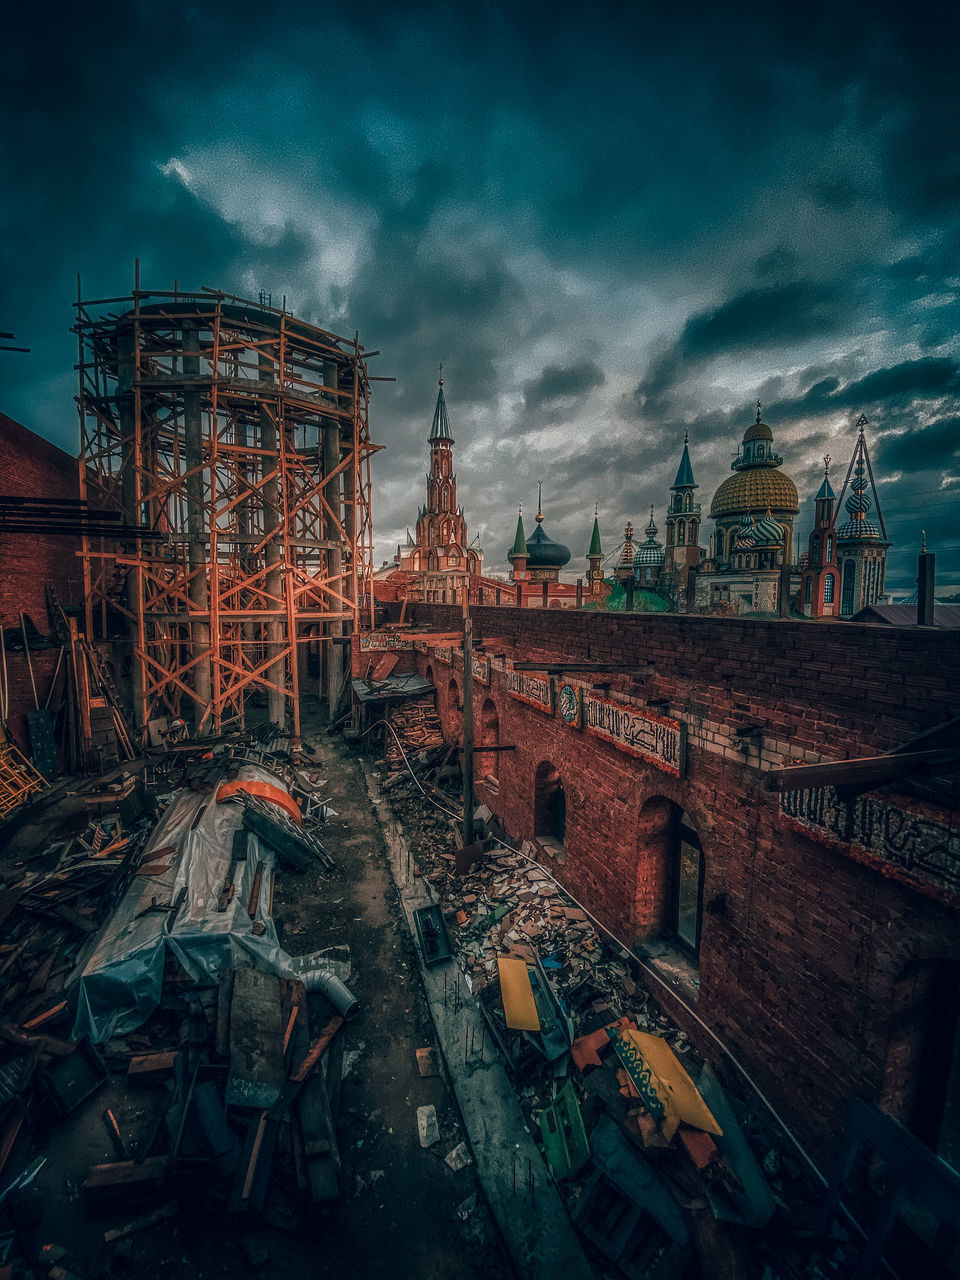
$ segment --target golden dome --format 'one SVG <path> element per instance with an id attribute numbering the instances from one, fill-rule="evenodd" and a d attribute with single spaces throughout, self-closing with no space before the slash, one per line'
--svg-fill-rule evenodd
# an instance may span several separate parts
<path id="1" fill-rule="evenodd" d="M 759 420 L 748 428 L 743 437 L 743 444 L 752 440 L 759 439 L 773 441 L 773 436 L 771 428 L 766 424 Z"/>
<path id="2" fill-rule="evenodd" d="M 775 467 L 751 467 L 742 470 L 727 478 L 716 491 L 711 504 L 710 516 L 714 518 L 735 512 L 745 511 L 766 513 L 767 509 L 794 512 L 799 510 L 797 490 L 791 479 Z"/>

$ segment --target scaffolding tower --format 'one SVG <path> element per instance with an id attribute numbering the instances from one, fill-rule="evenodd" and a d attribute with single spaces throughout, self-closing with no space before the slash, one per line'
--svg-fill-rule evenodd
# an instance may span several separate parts
<path id="1" fill-rule="evenodd" d="M 78 291 L 76 332 L 79 340 L 80 488 L 91 510 L 121 512 L 123 540 L 85 536 L 82 549 L 88 636 L 108 638 L 125 629 L 130 639 L 133 709 L 139 729 L 156 716 L 182 717 L 202 735 L 244 718 L 251 695 L 265 695 L 269 719 L 300 733 L 300 692 L 308 687 L 335 704 L 345 674 L 344 643 L 372 598 L 373 549 L 370 482 L 369 381 L 364 348 L 270 306 L 207 289 L 198 293 L 141 291 L 138 265 L 135 289 L 130 297 L 83 302 Z"/>

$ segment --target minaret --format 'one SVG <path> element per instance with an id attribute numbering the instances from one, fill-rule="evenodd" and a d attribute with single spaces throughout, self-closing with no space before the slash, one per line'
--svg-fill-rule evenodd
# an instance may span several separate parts
<path id="1" fill-rule="evenodd" d="M 858 437 L 840 499 L 850 490 L 844 506 L 851 519 L 836 529 L 836 552 L 841 574 L 839 617 L 845 618 L 874 603 L 882 596 L 886 554 L 889 547 L 865 438 L 866 417 L 862 413 L 858 421 Z M 875 508 L 876 518 L 868 518 L 871 508 Z"/>
<path id="2" fill-rule="evenodd" d="M 528 553 L 523 526 L 521 504 L 519 508 L 517 527 L 513 546 L 507 557 L 512 563 L 512 572 L 511 577 L 514 582 L 524 582 L 527 577 L 526 569 L 527 565 Z"/>
<path id="3" fill-rule="evenodd" d="M 594 596 L 599 592 L 603 579 L 601 564 L 603 556 L 598 519 L 598 504 L 595 504 L 595 517 L 590 545 L 586 557 L 589 565 L 588 574 L 589 593 Z"/>

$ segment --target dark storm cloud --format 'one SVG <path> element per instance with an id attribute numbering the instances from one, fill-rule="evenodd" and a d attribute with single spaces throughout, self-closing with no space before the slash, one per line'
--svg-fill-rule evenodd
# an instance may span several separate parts
<path id="1" fill-rule="evenodd" d="M 744 289 L 717 306 L 690 316 L 677 340 L 655 360 L 635 391 L 640 408 L 654 407 L 664 394 L 696 372 L 698 367 L 717 357 L 784 348 L 812 339 L 847 330 L 853 308 L 849 291 L 839 284 L 820 283 L 810 280 L 793 281 Z M 762 260 L 763 269 L 776 269 L 789 258 L 784 253 L 776 262 L 768 256 Z"/>
<path id="2" fill-rule="evenodd" d="M 567 366 L 547 365 L 537 377 L 526 382 L 523 386 L 522 391 L 525 407 L 529 410 L 552 405 L 583 395 L 587 392 L 604 384 L 605 380 L 603 372 L 595 361 L 586 359 Z"/>
<path id="3" fill-rule="evenodd" d="M 956 470 L 960 456 L 960 416 L 949 416 L 931 422 L 890 438 L 880 441 L 876 450 L 876 465 L 880 470 L 889 472 L 906 471 L 913 473 L 923 470 L 940 471 L 947 468 Z"/>

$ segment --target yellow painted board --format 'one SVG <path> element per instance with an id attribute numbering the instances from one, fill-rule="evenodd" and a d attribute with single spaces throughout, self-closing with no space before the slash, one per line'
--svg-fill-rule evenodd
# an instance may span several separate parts
<path id="1" fill-rule="evenodd" d="M 666 1121 L 661 1127 L 666 1137 L 672 1138 L 681 1122 L 715 1135 L 722 1136 L 722 1130 L 701 1096 L 694 1083 L 666 1041 L 661 1037 L 629 1028 L 622 1034 L 631 1041 L 658 1082 L 657 1092 L 663 1101 L 666 1113 Z"/>
<path id="2" fill-rule="evenodd" d="M 498 956 L 498 965 L 502 997 L 507 1027 L 527 1031 L 540 1031 L 540 1024 L 526 961 L 520 957 Z"/>

